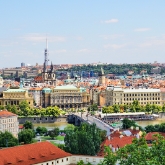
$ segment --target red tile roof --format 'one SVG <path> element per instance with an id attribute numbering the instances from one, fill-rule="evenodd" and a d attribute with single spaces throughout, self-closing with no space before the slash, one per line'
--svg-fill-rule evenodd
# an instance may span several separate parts
<path id="1" fill-rule="evenodd" d="M 40 143 L 36 143 L 25 145 L 8 148 L 2 149 L 0 151 L 0 165 L 5 165 L 9 164 L 14 165 L 28 165 L 45 162 L 62 158 L 66 157 L 71 156 L 71 154 L 64 151 L 55 146 L 49 142 L 38 142 Z"/>
<path id="2" fill-rule="evenodd" d="M 165 137 L 165 133 L 159 132 L 150 132 L 146 134 L 145 139 L 148 140 L 153 140 L 157 138 L 152 135 L 154 135 L 159 134 L 164 137 Z"/>
<path id="3" fill-rule="evenodd" d="M 17 115 L 6 110 L 0 110 L 0 117 L 8 117 L 15 116 Z"/>

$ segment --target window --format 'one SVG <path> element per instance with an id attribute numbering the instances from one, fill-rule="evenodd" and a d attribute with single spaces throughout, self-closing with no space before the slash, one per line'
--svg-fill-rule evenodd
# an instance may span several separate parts
<path id="1" fill-rule="evenodd" d="M 63 158 L 62 161 L 63 163 Z"/>
<path id="2" fill-rule="evenodd" d="M 66 158 L 66 161 L 68 161 L 68 158 Z"/>
<path id="3" fill-rule="evenodd" d="M 56 162 L 59 163 L 59 161 Z"/>

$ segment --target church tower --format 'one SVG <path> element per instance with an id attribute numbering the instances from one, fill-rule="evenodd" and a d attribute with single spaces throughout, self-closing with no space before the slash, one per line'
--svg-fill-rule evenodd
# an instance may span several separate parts
<path id="1" fill-rule="evenodd" d="M 99 85 L 105 85 L 105 76 L 103 68 L 101 66 L 101 69 L 99 73 L 98 74 L 99 83 L 98 81 Z"/>
<path id="2" fill-rule="evenodd" d="M 49 62 L 48 55 L 48 42 L 46 38 L 46 48 L 44 54 L 45 59 L 44 62 L 42 76 L 43 80 L 46 84 L 55 86 L 56 82 L 55 74 L 54 67 L 51 61 L 51 65 L 49 70 L 48 68 L 48 60 Z"/>

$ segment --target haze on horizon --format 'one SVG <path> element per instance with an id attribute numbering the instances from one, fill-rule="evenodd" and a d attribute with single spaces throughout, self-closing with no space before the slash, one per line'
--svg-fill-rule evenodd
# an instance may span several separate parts
<path id="1" fill-rule="evenodd" d="M 152 0 L 145 1 L 141 0 L 137 1 L 123 0 L 116 1 L 110 0 L 86 1 L 88 0 L 81 1 L 73 0 L 65 1 L 53 0 L 17 1 L 19 0 L 12 1 L 7 0 L 3 1 L 0 1 L 1 21 L 0 25 L 1 29 L 0 34 L 0 68 L 20 66 L 21 61 L 27 64 L 35 65 L 36 63 L 43 64 L 44 60 L 44 50 L 46 46 L 46 36 L 48 39 L 49 58 L 54 64 L 77 63 L 92 63 L 96 62 L 119 63 L 153 63 L 155 60 L 161 63 L 165 63 L 165 22 L 164 18 L 165 14 L 165 1 L 163 0 L 156 1 Z"/>

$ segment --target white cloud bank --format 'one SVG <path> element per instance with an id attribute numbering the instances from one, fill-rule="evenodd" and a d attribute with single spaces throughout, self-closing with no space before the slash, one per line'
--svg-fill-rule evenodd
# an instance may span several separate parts
<path id="1" fill-rule="evenodd" d="M 120 20 L 116 19 L 112 19 L 108 20 L 106 20 L 103 22 L 107 24 L 112 23 L 116 23 Z"/>

